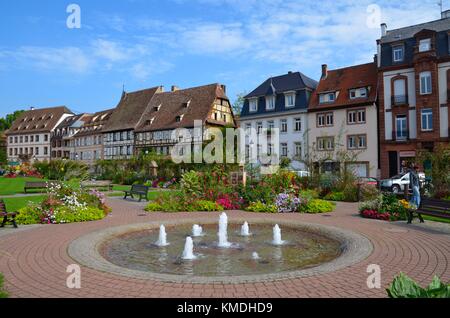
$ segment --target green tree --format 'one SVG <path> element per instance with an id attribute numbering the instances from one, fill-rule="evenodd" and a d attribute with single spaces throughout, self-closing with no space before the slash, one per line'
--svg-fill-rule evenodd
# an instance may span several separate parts
<path id="1" fill-rule="evenodd" d="M 24 111 L 22 110 L 18 110 L 13 113 L 9 114 L 7 114 L 4 118 L 0 118 L 0 132 L 2 132 L 10 128 L 12 124 Z"/>
<path id="2" fill-rule="evenodd" d="M 235 101 L 232 105 L 232 107 L 234 115 L 238 116 L 241 114 L 242 108 L 244 104 L 245 100 L 245 98 L 244 97 L 248 94 L 245 92 L 238 94 Z"/>

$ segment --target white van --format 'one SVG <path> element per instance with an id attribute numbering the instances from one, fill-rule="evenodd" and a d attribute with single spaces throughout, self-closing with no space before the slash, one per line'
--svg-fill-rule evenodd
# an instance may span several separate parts
<path id="1" fill-rule="evenodd" d="M 380 185 L 382 190 L 392 191 L 394 194 L 400 193 L 405 191 L 405 186 L 409 187 L 410 181 L 410 176 L 409 171 L 408 173 L 400 174 L 392 177 L 392 178 L 381 180 Z M 422 187 L 425 181 L 425 175 L 422 171 L 418 173 L 420 183 L 421 183 Z"/>

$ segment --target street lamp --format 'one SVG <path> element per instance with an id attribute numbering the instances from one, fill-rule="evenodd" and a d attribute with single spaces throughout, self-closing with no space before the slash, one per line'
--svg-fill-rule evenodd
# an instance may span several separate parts
<path id="1" fill-rule="evenodd" d="M 251 172 L 252 182 L 253 180 L 253 152 L 254 154 L 253 150 L 255 145 L 253 140 L 251 140 L 249 144 L 250 146 L 250 151 L 249 155 L 250 163 Z"/>

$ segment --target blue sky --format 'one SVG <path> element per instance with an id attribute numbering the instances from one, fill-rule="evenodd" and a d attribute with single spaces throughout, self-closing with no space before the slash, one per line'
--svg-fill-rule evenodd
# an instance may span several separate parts
<path id="1" fill-rule="evenodd" d="M 117 0 L 113 1 L 99 0 L 17 0 L 0 2 L 0 116 L 17 109 L 66 105 L 75 112 L 91 112 L 116 107 L 124 84 L 127 91 L 162 85 L 169 89 L 171 85 L 187 87 L 219 82 L 227 85 L 229 97 L 234 100 L 237 93 L 250 91 L 266 78 L 298 70 L 315 79 L 320 77 L 321 64 L 325 63 L 334 68 L 371 61 L 376 51 L 376 41 L 380 33 L 378 22 L 386 22 L 391 29 L 440 18 L 438 1 L 363 1 L 237 0 Z M 68 29 L 66 8 L 71 2 L 81 6 L 81 29 Z M 381 9 L 379 16 L 373 9 L 373 3 Z M 444 9 L 450 9 L 450 1 L 444 1 Z"/>

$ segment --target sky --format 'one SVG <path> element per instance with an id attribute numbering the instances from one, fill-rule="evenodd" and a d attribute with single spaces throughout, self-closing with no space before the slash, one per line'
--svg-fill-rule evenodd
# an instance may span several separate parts
<path id="1" fill-rule="evenodd" d="M 20 0 L 10 1 L 0 0 L 0 117 L 15 110 L 65 105 L 75 112 L 93 112 L 117 107 L 124 86 L 127 92 L 162 85 L 168 90 L 174 85 L 184 88 L 219 82 L 227 86 L 227 95 L 234 102 L 237 94 L 251 91 L 267 78 L 299 70 L 317 81 L 320 77 L 322 63 L 333 69 L 372 61 L 376 50 L 376 41 L 380 36 L 379 23 L 384 22 L 392 29 L 441 18 L 438 0 L 384 1 L 347 0 L 339 1 L 263 0 L 131 0 Z M 71 13 L 66 10 L 71 3 L 80 7 L 80 28 L 68 28 L 67 21 Z M 443 1 L 444 9 L 450 9 L 450 1 Z"/>

